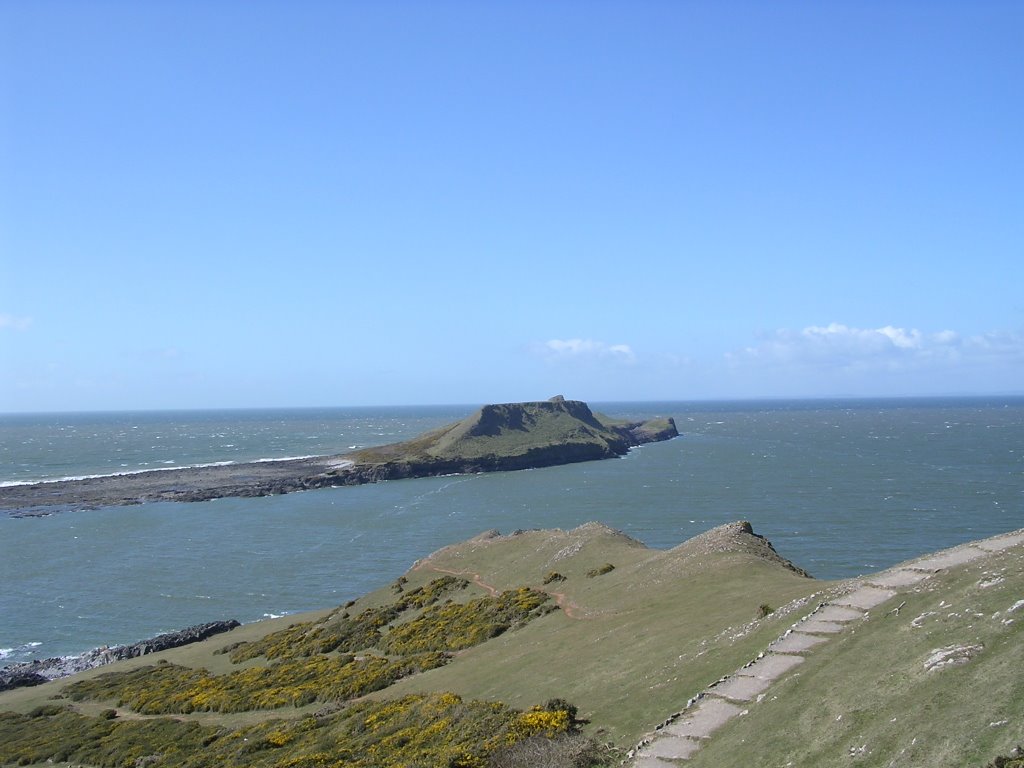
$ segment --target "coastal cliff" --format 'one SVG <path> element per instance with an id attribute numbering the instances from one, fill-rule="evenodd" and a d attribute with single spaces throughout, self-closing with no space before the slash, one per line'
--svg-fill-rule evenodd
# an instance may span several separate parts
<path id="1" fill-rule="evenodd" d="M 309 458 L 197 467 L 0 487 L 0 510 L 14 516 L 44 515 L 66 510 L 167 501 L 193 502 L 228 497 L 253 497 L 275 495 L 304 490 L 364 484 L 387 480 L 535 468 L 623 456 L 633 447 L 679 436 L 672 417 L 641 421 L 615 420 L 593 412 L 586 403 L 559 396 L 546 401 L 485 405 L 467 418 L 407 441 L 365 449 L 351 453 Z"/>

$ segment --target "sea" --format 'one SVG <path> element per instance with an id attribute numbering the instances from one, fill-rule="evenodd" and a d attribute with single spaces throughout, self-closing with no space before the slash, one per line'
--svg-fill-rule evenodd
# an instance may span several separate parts
<path id="1" fill-rule="evenodd" d="M 638 447 L 623 458 L 524 471 L 405 480 L 252 499 L 222 499 L 199 503 L 155 503 L 16 518 L 0 513 L 0 665 L 82 652 L 98 646 L 128 643 L 198 623 L 233 618 L 245 622 L 338 605 L 390 582 L 436 549 L 490 529 L 568 528 L 600 520 L 655 548 L 670 548 L 721 523 L 747 519 L 780 553 L 821 579 L 839 579 L 869 573 L 938 549 L 1024 527 L 1024 397 L 709 402 L 591 403 L 594 409 L 623 419 L 674 416 L 681 434 L 675 440 Z M 361 447 L 403 440 L 470 415 L 475 406 L 452 406 L 0 415 L 0 485 L 234 462 L 335 454 Z"/>

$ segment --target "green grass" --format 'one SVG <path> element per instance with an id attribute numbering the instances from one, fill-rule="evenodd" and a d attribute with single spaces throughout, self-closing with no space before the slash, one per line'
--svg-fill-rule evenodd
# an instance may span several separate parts
<path id="1" fill-rule="evenodd" d="M 130 710 L 178 712 L 177 726 L 160 719 L 154 738 L 169 740 L 182 727 L 181 745 L 216 735 L 210 765 L 313 766 L 329 740 L 372 764 L 443 765 L 429 760 L 471 761 L 528 732 L 523 723 L 553 724 L 551 713 L 528 716 L 535 703 L 559 698 L 577 706 L 585 735 L 625 750 L 713 682 L 751 660 L 839 585 L 807 578 L 742 525 L 722 527 L 667 551 L 654 550 L 601 525 L 589 524 L 571 531 L 533 531 L 507 536 L 487 534 L 433 553 L 398 580 L 344 607 L 247 626 L 194 645 L 132 660 L 32 689 L 0 693 L 0 709 L 12 712 L 0 727 L 0 765 L 36 757 L 4 747 L 24 737 L 69 746 L 60 734 L 85 730 L 125 749 L 144 750 L 150 735 L 130 735 L 153 721 Z M 806 661 L 714 736 L 689 764 L 695 766 L 986 766 L 1024 740 L 1024 634 L 1024 607 L 1008 612 L 1024 595 L 1024 553 L 1019 548 L 933 577 L 900 595 L 900 615 L 887 615 L 896 600 L 870 612 L 870 617 L 806 654 Z M 445 654 L 447 664 L 403 677 L 357 700 L 349 699 L 376 686 L 350 690 L 330 689 L 339 676 L 405 663 L 422 651 Z M 927 673 L 923 662 L 933 650 L 958 643 L 982 644 L 985 650 L 965 665 Z M 116 765 L 90 752 L 70 753 L 68 761 L 89 766 Z M 364 721 L 378 710 L 390 724 L 375 734 Z M 452 735 L 450 741 L 418 741 L 433 726 Z M 36 707 L 56 704 L 69 712 L 26 717 Z M 238 737 L 270 746 L 244 753 Z M 207 765 L 186 755 L 167 764 Z M 120 717 L 105 721 L 102 712 L 117 705 Z M 158 674 L 143 670 L 161 660 L 168 661 Z M 564 741 L 564 752 L 591 747 Z"/>
<path id="2" fill-rule="evenodd" d="M 729 723 L 688 764 L 694 766 L 748 766 L 755 757 L 758 765 L 829 766 L 982 766 L 1024 741 L 1024 608 L 1009 615 L 1006 610 L 1024 597 L 1024 555 L 1017 551 L 933 577 L 917 590 L 871 612 L 868 620 L 808 654 L 799 671 L 772 687 L 766 700 L 750 705 L 748 714 Z M 928 672 L 923 663 L 934 650 L 959 644 L 983 644 L 984 650 L 967 664 Z M 905 599 L 906 603 L 897 616 L 885 614 Z M 994 574 L 1004 581 L 982 587 Z"/>
<path id="3" fill-rule="evenodd" d="M 516 577 L 524 581 L 531 575 L 538 588 L 554 567 L 567 578 L 546 588 L 563 596 L 563 610 L 543 617 L 507 637 L 501 637 L 462 653 L 453 664 L 398 683 L 390 690 L 404 692 L 449 689 L 471 698 L 498 698 L 520 707 L 532 701 L 562 695 L 580 708 L 580 716 L 591 721 L 590 734 L 629 747 L 647 730 L 673 712 L 705 686 L 751 659 L 795 619 L 774 614 L 758 621 L 758 607 L 767 601 L 778 607 L 826 588 L 826 583 L 811 580 L 744 550 L 744 543 L 733 544 L 740 551 L 710 552 L 684 547 L 667 552 L 652 550 L 605 527 L 587 526 L 572 532 L 537 531 L 496 539 L 483 539 L 446 550 L 429 559 L 428 567 L 485 574 L 485 582 L 502 590 Z M 605 563 L 615 563 L 615 569 L 597 578 L 586 579 L 587 572 Z M 410 578 L 423 578 L 423 568 Z"/>

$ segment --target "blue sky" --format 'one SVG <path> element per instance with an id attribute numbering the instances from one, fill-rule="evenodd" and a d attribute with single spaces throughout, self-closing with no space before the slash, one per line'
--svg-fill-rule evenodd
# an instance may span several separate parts
<path id="1" fill-rule="evenodd" d="M 1024 4 L 1017 2 L 706 3 L 702 2 L 36 2 L 0 2 L 0 411 L 457 403 L 536 399 L 557 394 L 598 401 L 620 400 L 1024 393 Z"/>

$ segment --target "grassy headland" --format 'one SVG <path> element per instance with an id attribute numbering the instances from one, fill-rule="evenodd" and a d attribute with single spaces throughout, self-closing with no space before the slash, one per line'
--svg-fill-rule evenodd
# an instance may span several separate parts
<path id="1" fill-rule="evenodd" d="M 347 456 L 358 465 L 394 466 L 396 472 L 404 471 L 423 472 L 435 467 L 466 472 L 536 467 L 621 456 L 633 446 L 678 436 L 674 420 L 669 417 L 638 422 L 611 419 L 593 412 L 586 403 L 565 399 L 559 396 L 546 401 L 486 405 L 463 420 L 427 433 L 410 441 L 359 450 Z"/>
<path id="2" fill-rule="evenodd" d="M 570 531 L 530 531 L 504 536 L 491 532 L 435 552 L 390 585 L 336 609 L 244 626 L 200 643 L 130 660 L 41 686 L 0 693 L 0 765 L 43 765 L 50 759 L 86 766 L 477 766 L 581 766 L 618 763 L 661 723 L 684 721 L 689 702 L 735 674 L 819 606 L 865 589 L 861 580 L 818 582 L 784 559 L 745 523 L 723 526 L 662 552 L 599 524 L 592 523 Z M 867 586 L 880 602 L 831 634 L 821 634 L 797 667 L 738 704 L 746 711 L 700 742 L 687 764 L 698 766 L 985 765 L 1024 741 L 1024 644 L 1020 635 L 1024 604 L 1024 534 L 962 559 L 895 571 L 892 593 Z M 673 762 L 641 757 L 637 765 L 666 766 Z"/>

